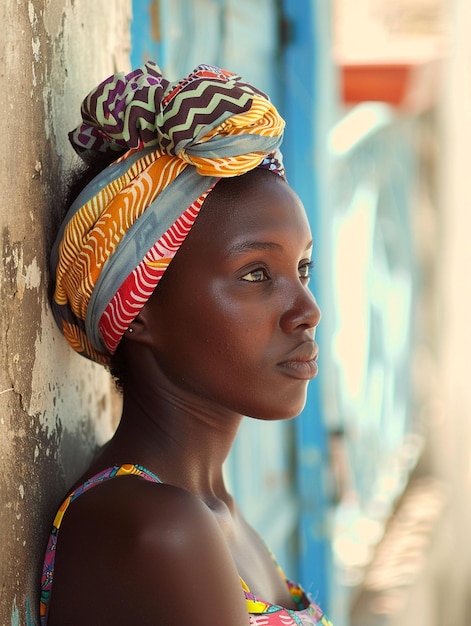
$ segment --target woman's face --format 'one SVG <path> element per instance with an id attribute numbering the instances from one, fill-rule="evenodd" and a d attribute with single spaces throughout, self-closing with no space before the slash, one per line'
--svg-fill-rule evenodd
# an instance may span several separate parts
<path id="1" fill-rule="evenodd" d="M 308 287 L 312 243 L 310 230 L 303 206 L 288 185 L 274 174 L 257 170 L 244 176 L 220 182 L 209 196 L 193 228 L 145 308 L 145 317 L 149 325 L 149 344 L 164 378 L 200 401 L 245 415 L 265 419 L 291 418 L 298 414 L 304 406 L 308 381 L 317 374 L 317 345 L 314 340 L 315 329 L 320 319 L 320 311 Z"/>

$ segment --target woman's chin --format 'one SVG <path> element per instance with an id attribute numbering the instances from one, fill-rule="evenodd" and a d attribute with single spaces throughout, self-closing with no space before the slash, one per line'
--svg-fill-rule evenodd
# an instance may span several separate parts
<path id="1" fill-rule="evenodd" d="M 304 398 L 295 403 L 279 403 L 276 407 L 272 407 L 252 413 L 244 413 L 249 417 L 266 421 L 280 421 L 293 419 L 299 416 L 302 412 L 306 403 L 306 396 Z"/>

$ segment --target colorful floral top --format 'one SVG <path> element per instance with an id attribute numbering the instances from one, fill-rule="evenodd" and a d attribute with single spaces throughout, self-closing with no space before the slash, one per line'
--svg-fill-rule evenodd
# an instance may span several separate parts
<path id="1" fill-rule="evenodd" d="M 300 586 L 286 579 L 280 570 L 297 605 L 300 610 L 292 610 L 266 602 L 252 594 L 245 583 L 241 578 L 241 584 L 245 594 L 250 626 L 333 626 L 317 605 L 311 601 Z M 46 551 L 41 582 L 40 614 L 41 626 L 46 626 L 49 601 L 53 583 L 55 555 L 58 533 L 63 517 L 70 503 L 83 493 L 105 481 L 117 476 L 130 475 L 135 475 L 151 482 L 161 482 L 157 476 L 142 466 L 127 464 L 107 469 L 89 479 L 69 494 L 60 507 L 54 520 Z"/>

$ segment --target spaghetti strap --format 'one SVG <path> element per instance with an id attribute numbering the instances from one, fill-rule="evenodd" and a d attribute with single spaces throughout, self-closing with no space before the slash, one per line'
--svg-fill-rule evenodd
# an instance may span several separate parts
<path id="1" fill-rule="evenodd" d="M 162 482 L 156 475 L 141 465 L 129 464 L 124 464 L 108 468 L 98 473 L 87 480 L 72 491 L 63 501 L 56 514 L 46 550 L 41 580 L 40 615 L 41 626 L 45 626 L 47 622 L 47 615 L 54 575 L 54 570 L 56 547 L 59 529 L 66 511 L 71 503 L 84 493 L 110 479 L 121 476 L 137 476 L 148 481 L 158 483 Z"/>

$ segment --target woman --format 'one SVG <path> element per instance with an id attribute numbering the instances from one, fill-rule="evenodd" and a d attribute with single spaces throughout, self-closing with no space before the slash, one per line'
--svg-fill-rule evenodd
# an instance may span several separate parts
<path id="1" fill-rule="evenodd" d="M 287 581 L 259 535 L 248 525 L 225 486 L 222 467 L 232 445 L 243 415 L 265 420 L 291 419 L 303 409 L 308 382 L 317 374 L 317 346 L 313 337 L 321 314 L 308 288 L 312 241 L 304 208 L 285 180 L 279 152 L 284 123 L 266 96 L 234 75 L 211 66 L 200 66 L 180 83 L 168 83 L 153 62 L 129 75 L 113 75 L 89 95 L 82 105 L 83 124 L 69 136 L 75 148 L 86 157 L 90 151 L 113 152 L 120 157 L 89 184 L 72 205 L 51 257 L 55 282 L 53 309 L 62 332 L 78 353 L 110 367 L 123 391 L 123 411 L 118 429 L 58 511 L 47 550 L 42 583 L 41 624 L 133 624 L 212 626 L 329 624 L 319 608 L 296 585 Z"/>

